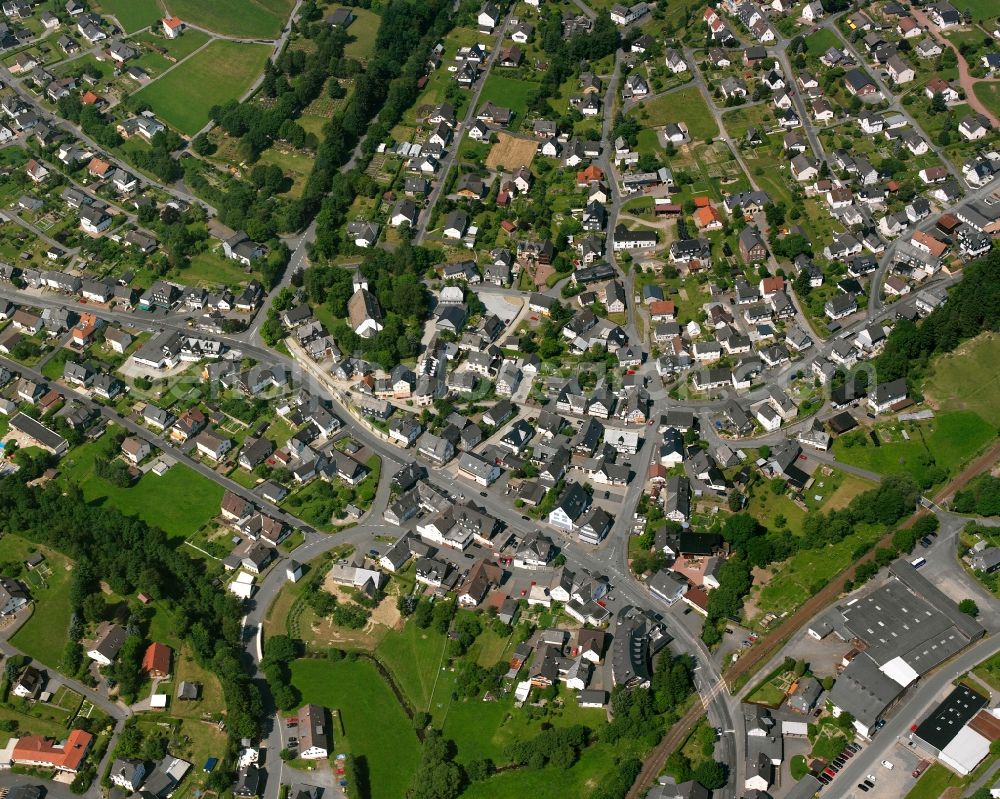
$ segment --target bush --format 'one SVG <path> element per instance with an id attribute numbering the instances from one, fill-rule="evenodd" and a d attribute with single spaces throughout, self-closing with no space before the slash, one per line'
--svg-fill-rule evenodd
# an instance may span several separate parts
<path id="1" fill-rule="evenodd" d="M 971 599 L 963 599 L 958 604 L 959 611 L 970 616 L 974 617 L 978 616 L 980 611 L 976 602 Z"/>

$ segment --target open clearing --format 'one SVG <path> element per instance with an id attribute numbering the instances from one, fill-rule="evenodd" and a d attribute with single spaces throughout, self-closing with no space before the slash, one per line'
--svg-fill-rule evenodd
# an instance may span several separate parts
<path id="1" fill-rule="evenodd" d="M 345 56 L 363 61 L 371 57 L 374 51 L 376 37 L 381 21 L 380 16 L 374 12 L 360 7 L 355 7 L 351 9 L 356 19 L 349 27 L 347 33 L 354 39 L 347 44 L 344 51 Z"/>
<path id="2" fill-rule="evenodd" d="M 995 0 L 954 0 L 953 6 L 960 11 L 969 10 L 972 14 L 974 21 L 981 22 L 992 19 L 997 16 L 998 11 Z"/>
<path id="3" fill-rule="evenodd" d="M 100 0 L 99 8 L 104 13 L 112 15 L 120 22 L 126 33 L 131 33 L 146 27 L 156 25 L 162 16 L 161 10 L 156 0 Z"/>
<path id="4" fill-rule="evenodd" d="M 955 350 L 936 359 L 934 363 L 934 370 L 926 382 L 925 393 L 929 401 L 942 410 L 966 410 L 975 412 L 992 425 L 1000 426 L 1000 374 L 994 369 L 1000 357 L 1000 336 L 988 332 L 964 343 Z"/>
<path id="5" fill-rule="evenodd" d="M 506 76 L 491 72 L 483 86 L 479 102 L 481 106 L 490 101 L 496 105 L 510 108 L 514 113 L 515 117 L 514 124 L 519 125 L 524 121 L 527 111 L 528 96 L 538 88 L 539 84 L 521 79 Z"/>
<path id="6" fill-rule="evenodd" d="M 71 613 L 69 587 L 72 571 L 71 561 L 61 554 L 44 547 L 32 545 L 27 539 L 8 532 L 0 540 L 0 560 L 7 562 L 23 562 L 33 548 L 46 556 L 46 562 L 31 572 L 27 572 L 22 576 L 34 600 L 31 617 L 15 634 L 11 640 L 20 649 L 51 668 L 59 664 L 63 651 Z"/>
<path id="7" fill-rule="evenodd" d="M 538 142 L 534 140 L 518 138 L 502 131 L 498 136 L 499 141 L 492 146 L 485 162 L 488 169 L 495 170 L 502 167 L 508 170 L 515 170 L 523 166 L 530 166 L 538 146 Z"/>
<path id="8" fill-rule="evenodd" d="M 886 475 L 908 473 L 922 486 L 931 465 L 937 465 L 950 474 L 956 473 L 961 466 L 974 456 L 996 437 L 996 426 L 988 423 L 979 414 L 969 410 L 956 410 L 939 413 L 931 420 L 905 426 L 909 440 L 903 438 L 901 425 L 880 426 L 876 428 L 882 444 L 875 448 L 865 431 L 838 438 L 833 444 L 835 457 L 845 463 Z"/>
<path id="9" fill-rule="evenodd" d="M 1000 117 L 1000 81 L 991 81 L 987 82 L 979 82 L 974 85 L 974 91 L 978 99 L 995 115 Z"/>
<path id="10" fill-rule="evenodd" d="M 130 488 L 119 488 L 95 475 L 95 459 L 101 452 L 101 441 L 84 445 L 72 451 L 63 464 L 63 477 L 80 486 L 87 502 L 98 504 L 107 503 L 127 515 L 138 517 L 164 531 L 168 537 L 182 539 L 192 534 L 218 513 L 223 493 L 221 486 L 182 464 L 175 464 L 161 477 L 148 471 Z"/>
<path id="11" fill-rule="evenodd" d="M 636 108 L 629 111 L 629 115 L 639 121 L 642 127 L 651 128 L 660 127 L 672 122 L 685 122 L 692 142 L 718 136 L 718 127 L 697 87 L 689 87 L 639 104 Z"/>
<path id="12" fill-rule="evenodd" d="M 313 659 L 296 661 L 291 668 L 293 684 L 302 692 L 303 702 L 312 702 L 340 713 L 348 743 L 347 748 L 355 757 L 365 759 L 370 782 L 372 799 L 396 799 L 403 796 L 419 761 L 419 744 L 411 723 L 388 686 L 371 663 L 363 659 L 334 661 Z M 334 738 L 334 750 L 343 752 L 343 741 Z"/>
<path id="13" fill-rule="evenodd" d="M 293 0 L 210 0 L 169 0 L 166 4 L 172 14 L 190 23 L 224 35 L 248 38 L 278 38 L 294 4 Z"/>
<path id="14" fill-rule="evenodd" d="M 140 91 L 136 96 L 149 103 L 157 115 L 185 135 L 194 136 L 209 120 L 210 109 L 214 106 L 243 96 L 261 73 L 270 52 L 269 45 L 238 43 L 220 40 L 212 42 L 204 49 Z"/>

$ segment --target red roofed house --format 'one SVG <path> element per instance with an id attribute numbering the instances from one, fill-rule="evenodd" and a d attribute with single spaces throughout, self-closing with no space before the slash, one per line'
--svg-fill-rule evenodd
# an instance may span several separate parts
<path id="1" fill-rule="evenodd" d="M 718 211 L 710 205 L 705 205 L 696 209 L 693 215 L 697 226 L 701 230 L 717 230 L 723 227 L 722 219 Z"/>
<path id="2" fill-rule="evenodd" d="M 93 741 L 93 736 L 86 731 L 75 729 L 70 731 L 65 741 L 57 743 L 35 735 L 27 735 L 19 739 L 14 747 L 11 758 L 13 763 L 52 769 L 73 773 L 77 772 Z"/>
<path id="3" fill-rule="evenodd" d="M 578 186 L 584 187 L 588 186 L 593 181 L 602 181 L 604 176 L 603 171 L 597 166 L 592 164 L 584 170 L 577 172 L 576 181 Z"/>
<path id="4" fill-rule="evenodd" d="M 912 236 L 911 242 L 913 246 L 926 252 L 935 257 L 939 257 L 943 255 L 949 246 L 922 231 L 915 231 Z"/>
<path id="5" fill-rule="evenodd" d="M 112 168 L 110 163 L 102 159 L 94 157 L 88 165 L 88 173 L 92 176 L 98 178 L 104 178 Z"/>
<path id="6" fill-rule="evenodd" d="M 693 201 L 696 208 L 703 208 L 710 207 L 711 203 L 710 199 L 706 196 L 698 196 L 693 198 Z"/>
<path id="7" fill-rule="evenodd" d="M 179 17 L 170 17 L 162 19 L 162 25 L 165 37 L 171 39 L 177 38 L 186 27 L 184 22 Z"/>
<path id="8" fill-rule="evenodd" d="M 785 282 L 783 277 L 779 276 L 772 276 L 761 279 L 759 286 L 760 295 L 765 299 L 769 299 L 777 293 L 783 291 Z"/>
<path id="9" fill-rule="evenodd" d="M 82 104 L 87 105 L 96 105 L 102 102 L 101 98 L 98 95 L 91 91 L 86 91 L 80 98 Z"/>
<path id="10" fill-rule="evenodd" d="M 143 671 L 153 678 L 165 678 L 170 675 L 171 657 L 172 652 L 170 647 L 154 641 L 146 650 L 142 662 L 141 667 Z"/>
<path id="11" fill-rule="evenodd" d="M 659 300 L 650 304 L 649 308 L 652 321 L 656 322 L 663 321 L 673 321 L 675 317 L 676 311 L 675 303 L 671 300 Z"/>

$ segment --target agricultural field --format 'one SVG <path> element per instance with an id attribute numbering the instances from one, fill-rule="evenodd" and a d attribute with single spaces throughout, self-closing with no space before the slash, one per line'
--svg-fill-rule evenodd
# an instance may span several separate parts
<path id="1" fill-rule="evenodd" d="M 419 743 L 410 720 L 373 664 L 364 659 L 332 661 L 316 659 L 297 661 L 291 665 L 292 682 L 300 690 L 304 702 L 313 702 L 340 714 L 346 737 L 336 741 L 336 752 L 348 751 L 357 758 L 364 758 L 371 785 L 371 799 L 397 799 L 405 794 L 408 783 L 419 762 Z"/>
<path id="2" fill-rule="evenodd" d="M 171 538 L 182 539 L 192 534 L 218 513 L 224 490 L 216 483 L 183 465 L 175 464 L 161 478 L 149 471 L 130 488 L 119 488 L 95 476 L 95 459 L 103 453 L 103 442 L 98 441 L 86 444 L 70 452 L 63 463 L 62 478 L 82 487 L 84 499 L 89 502 L 106 502 L 127 515 L 136 516 L 161 529 Z"/>
<path id="3" fill-rule="evenodd" d="M 223 35 L 246 38 L 278 38 L 294 5 L 293 0 L 214 0 L 207 2 L 200 0 L 169 0 L 166 4 L 170 13 L 191 23 Z"/>
<path id="4" fill-rule="evenodd" d="M 1000 426 L 1000 391 L 996 390 L 1000 378 L 994 368 L 1000 357 L 1000 337 L 994 334 L 984 334 L 964 343 L 952 352 L 938 357 L 934 362 L 934 370 L 925 382 L 924 393 L 929 404 L 942 410 L 971 410 L 993 426 Z"/>
<path id="5" fill-rule="evenodd" d="M 135 95 L 151 105 L 156 115 L 185 135 L 194 136 L 209 120 L 209 113 L 212 106 L 242 97 L 261 73 L 270 52 L 269 45 L 238 43 L 220 40 L 215 41 L 159 79 L 151 83 Z"/>
<path id="6" fill-rule="evenodd" d="M 121 24 L 126 33 L 131 33 L 149 26 L 156 26 L 163 15 L 157 0 L 99 0 L 99 12 L 114 16 Z"/>
<path id="7" fill-rule="evenodd" d="M 490 148 L 485 164 L 491 171 L 502 167 L 508 171 L 517 169 L 522 166 L 530 166 L 538 146 L 538 141 L 531 139 L 524 139 L 502 132 L 498 134 L 499 141 Z"/>

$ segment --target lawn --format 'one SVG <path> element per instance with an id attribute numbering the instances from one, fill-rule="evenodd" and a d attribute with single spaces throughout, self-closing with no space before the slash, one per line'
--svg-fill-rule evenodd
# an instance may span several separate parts
<path id="1" fill-rule="evenodd" d="M 695 87 L 690 87 L 657 98 L 641 104 L 628 113 L 635 118 L 645 127 L 659 127 L 671 122 L 684 122 L 687 126 L 692 141 L 704 140 L 718 135 L 718 127 L 707 106 L 699 90 Z"/>
<path id="2" fill-rule="evenodd" d="M 113 15 L 120 22 L 126 33 L 131 33 L 151 25 L 156 25 L 162 16 L 161 10 L 157 0 L 100 0 L 99 6 L 102 13 Z"/>
<path id="3" fill-rule="evenodd" d="M 994 426 L 1000 426 L 1000 392 L 997 385 L 1000 378 L 994 370 L 1000 356 L 1000 336 L 988 333 L 966 342 L 952 352 L 938 357 L 933 364 L 933 371 L 926 381 L 924 391 L 929 402 L 942 410 L 965 410 L 974 412 Z"/>
<path id="4" fill-rule="evenodd" d="M 528 96 L 537 89 L 539 84 L 521 79 L 509 77 L 492 72 L 486 80 L 479 100 L 480 106 L 491 100 L 496 105 L 510 108 L 515 113 L 515 123 L 519 124 L 525 120 Z"/>
<path id="5" fill-rule="evenodd" d="M 553 704 L 549 713 L 535 714 L 516 708 L 510 695 L 495 701 L 485 702 L 478 699 L 464 699 L 453 702 L 444 721 L 443 732 L 445 737 L 454 740 L 458 749 L 458 759 L 462 762 L 488 757 L 499 764 L 505 761 L 504 751 L 507 745 L 516 740 L 525 740 L 537 735 L 544 726 L 561 727 L 579 724 L 598 730 L 604 725 L 606 714 L 600 710 L 578 708 L 572 691 L 561 688 L 562 705 Z"/>
<path id="6" fill-rule="evenodd" d="M 218 513 L 223 493 L 222 487 L 186 466 L 177 463 L 161 477 L 149 472 L 130 488 L 119 488 L 95 476 L 94 460 L 103 452 L 101 441 L 86 444 L 72 451 L 63 462 L 63 477 L 79 485 L 82 489 L 85 500 L 92 503 L 108 503 L 127 515 L 136 516 L 164 531 L 168 537 L 182 539 L 192 534 Z"/>
<path id="7" fill-rule="evenodd" d="M 788 687 L 794 682 L 795 678 L 793 673 L 785 670 L 783 666 L 770 674 L 747 695 L 746 702 L 762 704 L 772 708 L 777 708 L 786 700 Z"/>
<path id="8" fill-rule="evenodd" d="M 984 661 L 973 669 L 973 673 L 979 678 L 987 684 L 994 690 L 1000 690 L 1000 653 Z"/>
<path id="9" fill-rule="evenodd" d="M 412 622 L 405 625 L 401 631 L 390 630 L 376 650 L 377 657 L 393 672 L 397 683 L 415 710 L 420 711 L 429 709 L 436 681 L 438 677 L 446 643 L 445 636 L 431 629 L 421 629 Z M 434 715 L 440 715 L 441 708 L 433 708 L 428 711 Z"/>
<path id="10" fill-rule="evenodd" d="M 193 24 L 224 35 L 246 38 L 278 38 L 294 4 L 294 0 L 213 0 L 209 3 L 202 0 L 168 0 L 167 5 L 171 13 Z"/>
<path id="11" fill-rule="evenodd" d="M 182 270 L 177 270 L 175 276 L 187 283 L 207 287 L 217 287 L 223 285 L 233 288 L 237 287 L 248 282 L 252 275 L 246 272 L 244 267 L 236 261 L 222 257 L 221 251 L 209 250 L 194 255 L 190 260 L 189 265 Z"/>
<path id="12" fill-rule="evenodd" d="M 403 796 L 419 761 L 419 744 L 410 721 L 383 680 L 370 662 L 361 659 L 352 661 L 300 660 L 292 664 L 292 682 L 302 692 L 303 702 L 312 702 L 340 713 L 350 752 L 357 758 L 365 758 L 371 788 L 370 799 L 396 799 Z M 330 751 L 341 752 L 345 745 L 335 738 Z"/>
<path id="13" fill-rule="evenodd" d="M 14 635 L 12 643 L 25 652 L 50 667 L 55 667 L 60 661 L 65 643 L 64 636 L 68 628 L 70 617 L 69 587 L 72 565 L 71 561 L 61 554 L 43 547 L 35 547 L 27 540 L 12 533 L 7 533 L 0 540 L 0 561 L 24 561 L 32 547 L 45 554 L 47 562 L 34 572 L 27 572 L 23 578 L 35 602 L 31 617 Z"/>
<path id="14" fill-rule="evenodd" d="M 825 52 L 832 47 L 837 47 L 841 46 L 841 39 L 833 32 L 824 28 L 808 36 L 804 40 L 809 54 L 813 56 L 820 56 Z"/>
<path id="15" fill-rule="evenodd" d="M 991 20 L 997 16 L 998 11 L 995 0 L 954 0 L 953 6 L 960 11 L 970 10 L 975 21 L 980 22 Z"/>
<path id="16" fill-rule="evenodd" d="M 1000 81 L 976 82 L 974 89 L 977 98 L 995 115 L 1000 117 Z"/>
<path id="17" fill-rule="evenodd" d="M 934 763 L 919 779 L 915 786 L 906 794 L 906 799 L 939 799 L 949 787 L 961 784 L 961 778 L 938 763 Z"/>
<path id="18" fill-rule="evenodd" d="M 374 12 L 360 7 L 354 7 L 352 12 L 356 18 L 348 29 L 348 34 L 354 39 L 346 45 L 344 52 L 345 56 L 363 61 L 371 57 L 374 50 L 376 36 L 381 22 L 380 16 Z"/>
<path id="19" fill-rule="evenodd" d="M 519 799 L 528 795 L 534 799 L 563 799 L 567 796 L 589 796 L 606 776 L 615 770 L 618 752 L 610 746 L 599 744 L 588 748 L 583 751 L 578 762 L 568 770 L 561 770 L 551 766 L 540 770 L 520 769 L 501 773 L 485 781 L 472 784 L 462 795 L 463 799 Z"/>
<path id="20" fill-rule="evenodd" d="M 240 99 L 259 76 L 270 53 L 268 45 L 239 43 L 221 40 L 212 42 L 204 49 L 134 95 L 150 105 L 158 116 L 186 135 L 194 135 L 208 122 L 210 109 L 231 99 Z"/>
<path id="21" fill-rule="evenodd" d="M 209 35 L 202 31 L 194 29 L 188 29 L 178 38 L 171 40 L 148 33 L 141 34 L 136 37 L 137 41 L 165 50 L 171 56 L 179 61 L 185 58 L 205 44 L 209 39 Z"/>
<path id="22" fill-rule="evenodd" d="M 263 152 L 259 158 L 262 163 L 276 165 L 281 168 L 286 177 L 290 178 L 291 184 L 286 194 L 294 198 L 300 197 L 307 178 L 311 171 L 314 160 L 314 156 L 296 151 L 281 151 L 272 146 Z"/>
<path id="23" fill-rule="evenodd" d="M 909 473 L 922 485 L 930 465 L 936 464 L 951 474 L 986 446 L 996 436 L 996 427 L 971 410 L 957 410 L 939 413 L 929 421 L 906 425 L 909 440 L 904 439 L 898 425 L 877 428 L 882 442 L 879 447 L 875 447 L 868 436 L 863 434 L 852 437 L 840 437 L 834 443 L 834 453 L 839 461 L 886 475 L 897 473 Z M 854 446 L 847 446 L 852 440 L 856 442 Z"/>

